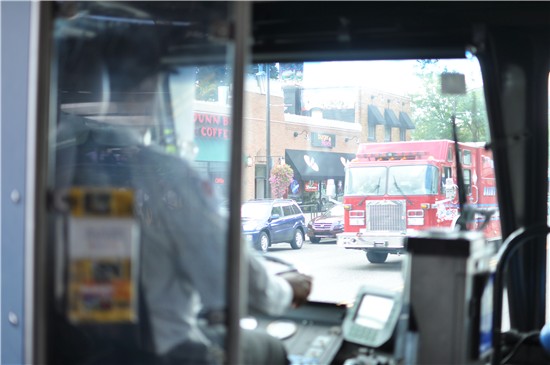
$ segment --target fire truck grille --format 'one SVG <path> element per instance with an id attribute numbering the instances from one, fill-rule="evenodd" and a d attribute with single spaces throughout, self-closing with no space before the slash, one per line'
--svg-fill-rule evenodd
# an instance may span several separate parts
<path id="1" fill-rule="evenodd" d="M 371 202 L 367 203 L 366 211 L 367 217 L 367 229 L 373 231 L 402 231 L 406 230 L 406 210 L 405 201 L 385 201 L 383 202 Z"/>

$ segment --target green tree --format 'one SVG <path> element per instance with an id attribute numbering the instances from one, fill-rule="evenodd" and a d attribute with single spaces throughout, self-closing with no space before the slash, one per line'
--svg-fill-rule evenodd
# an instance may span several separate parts
<path id="1" fill-rule="evenodd" d="M 253 64 L 248 66 L 247 73 L 251 75 L 254 75 L 261 71 L 266 71 L 265 68 L 266 64 Z M 278 79 L 279 75 L 279 70 L 276 65 L 275 63 L 270 63 L 269 65 L 268 63 L 270 75 L 270 79 Z"/>
<path id="2" fill-rule="evenodd" d="M 416 128 L 412 134 L 412 139 L 417 140 L 452 139 L 452 130 L 451 119 L 454 111 L 456 117 L 457 131 L 459 141 L 475 142 L 488 140 L 487 118 L 482 89 L 469 90 L 465 95 L 443 95 L 440 90 L 440 73 L 437 62 L 431 62 L 420 62 L 418 74 L 422 84 L 422 92 L 411 96 L 412 112 Z"/>
<path id="3" fill-rule="evenodd" d="M 218 86 L 230 86 L 232 79 L 232 70 L 230 66 L 225 64 L 220 64 L 218 65 L 208 65 L 197 67 L 195 71 L 196 76 L 195 89 L 195 97 L 197 100 L 208 101 L 218 101 Z M 253 64 L 248 67 L 247 72 L 249 74 L 254 75 L 260 71 L 265 69 L 265 65 L 261 64 Z M 270 75 L 270 79 L 276 79 L 279 77 L 279 73 L 275 63 L 269 64 Z"/>
<path id="4" fill-rule="evenodd" d="M 480 141 L 489 141 L 488 129 L 488 123 L 484 95 L 482 89 L 476 89 L 468 92 L 460 101 L 460 107 L 462 111 L 462 114 L 458 114 L 458 119 L 465 122 L 462 127 L 465 138 L 469 137 L 469 141 L 477 142 Z"/>
<path id="5" fill-rule="evenodd" d="M 195 97 L 197 100 L 210 101 L 218 101 L 218 86 L 226 86 L 230 84 L 231 76 L 231 68 L 227 65 L 208 65 L 206 66 L 201 66 L 196 68 Z"/>

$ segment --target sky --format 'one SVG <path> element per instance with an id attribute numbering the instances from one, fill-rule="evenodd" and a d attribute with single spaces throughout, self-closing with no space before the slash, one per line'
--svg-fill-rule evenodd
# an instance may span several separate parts
<path id="1" fill-rule="evenodd" d="M 326 62 L 312 62 L 304 64 L 304 74 L 303 87 L 356 86 L 361 85 L 401 95 L 415 92 L 420 86 L 416 73 L 419 68 L 419 63 L 415 60 L 405 60 L 401 61 L 348 61 Z M 443 72 L 445 65 L 448 71 L 465 73 L 468 90 L 482 86 L 479 65 L 476 59 L 460 59 L 458 60 L 440 60 L 437 65 L 431 65 L 439 72 Z"/>

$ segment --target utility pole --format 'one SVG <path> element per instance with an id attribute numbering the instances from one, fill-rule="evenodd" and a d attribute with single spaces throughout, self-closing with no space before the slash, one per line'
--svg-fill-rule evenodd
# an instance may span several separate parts
<path id="1" fill-rule="evenodd" d="M 270 138 L 270 74 L 269 65 L 265 63 L 266 81 L 266 197 L 269 198 L 271 197 L 270 184 L 269 180 L 270 176 L 271 164 Z"/>

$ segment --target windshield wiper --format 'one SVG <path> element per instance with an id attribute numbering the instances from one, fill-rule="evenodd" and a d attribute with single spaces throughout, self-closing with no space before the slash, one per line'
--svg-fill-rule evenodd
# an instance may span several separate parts
<path id="1" fill-rule="evenodd" d="M 379 193 L 380 185 L 381 177 L 379 177 L 377 185 L 375 186 L 374 187 L 371 192 L 372 193 L 376 191 L 377 196 Z"/>
<path id="2" fill-rule="evenodd" d="M 394 180 L 394 184 L 398 191 L 406 200 L 409 205 L 412 205 L 412 201 L 407 197 L 398 184 L 396 180 L 395 175 L 393 176 Z"/>
<path id="3" fill-rule="evenodd" d="M 369 190 L 369 194 L 371 194 L 375 192 L 376 190 L 376 195 L 380 194 L 379 193 L 381 177 L 379 177 L 377 185 L 376 184 L 370 192 Z M 363 197 L 358 204 L 358 206 L 360 206 L 364 203 L 367 198 L 367 196 Z"/>

